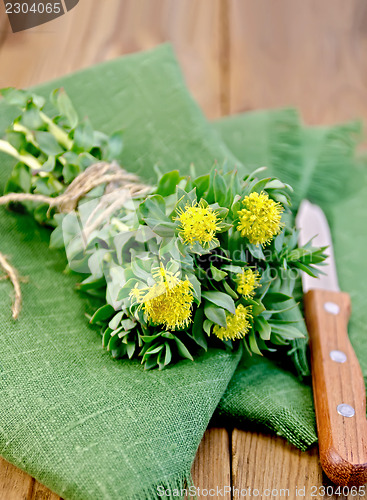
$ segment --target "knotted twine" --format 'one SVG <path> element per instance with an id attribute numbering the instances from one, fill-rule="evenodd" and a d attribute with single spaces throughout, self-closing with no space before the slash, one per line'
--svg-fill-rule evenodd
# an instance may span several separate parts
<path id="1" fill-rule="evenodd" d="M 85 238 L 104 221 L 126 202 L 126 192 L 132 197 L 140 197 L 145 195 L 151 190 L 150 186 L 141 183 L 139 177 L 126 171 L 116 163 L 99 162 L 89 166 L 73 180 L 63 193 L 55 197 L 51 197 L 40 194 L 26 193 L 8 193 L 0 198 L 0 205 L 5 205 L 12 202 L 23 202 L 30 201 L 36 203 L 44 203 L 49 205 L 49 212 L 53 207 L 60 213 L 69 213 L 77 209 L 80 200 L 96 187 L 105 184 L 104 194 L 96 208 L 89 217 L 83 233 Z M 6 276 L 11 282 L 14 289 L 14 301 L 12 307 L 12 315 L 14 319 L 18 318 L 21 310 L 22 298 L 19 276 L 16 270 L 4 255 L 0 252 L 0 266 L 5 272 Z M 93 216 L 101 210 L 100 215 L 92 222 Z"/>

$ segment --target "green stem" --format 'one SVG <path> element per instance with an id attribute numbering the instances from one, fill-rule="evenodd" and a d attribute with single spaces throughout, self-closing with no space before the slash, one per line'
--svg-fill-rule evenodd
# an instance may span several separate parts
<path id="1" fill-rule="evenodd" d="M 36 158 L 29 154 L 21 154 L 10 144 L 4 140 L 0 140 L 0 151 L 2 151 L 28 166 L 33 170 L 41 170 L 42 166 Z"/>
<path id="2" fill-rule="evenodd" d="M 54 136 L 58 142 L 68 150 L 71 150 L 73 145 L 73 141 L 69 138 L 67 133 L 60 127 L 55 124 L 49 117 L 42 112 L 40 112 L 40 115 L 43 120 L 47 123 L 49 130 Z"/>
<path id="3" fill-rule="evenodd" d="M 34 137 L 32 133 L 29 129 L 22 125 L 18 123 L 14 123 L 13 128 L 14 131 L 24 133 L 27 141 L 33 144 L 34 142 Z"/>

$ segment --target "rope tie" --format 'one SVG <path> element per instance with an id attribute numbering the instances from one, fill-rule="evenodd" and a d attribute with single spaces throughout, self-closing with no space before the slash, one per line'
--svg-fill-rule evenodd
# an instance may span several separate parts
<path id="1" fill-rule="evenodd" d="M 90 166 L 73 180 L 63 193 L 55 197 L 51 197 L 40 194 L 24 193 L 9 193 L 0 197 L 0 205 L 5 205 L 11 202 L 23 202 L 28 201 L 49 204 L 49 210 L 54 208 L 61 213 L 69 213 L 77 209 L 79 201 L 95 188 L 105 183 L 105 190 L 100 202 L 89 219 L 101 208 L 103 212 L 84 229 L 83 233 L 86 240 L 91 233 L 95 229 L 124 204 L 127 198 L 127 192 L 132 197 L 140 197 L 146 195 L 151 190 L 150 186 L 141 183 L 137 175 L 125 171 L 116 163 L 98 162 Z M 21 309 L 22 301 L 21 289 L 17 271 L 8 261 L 6 257 L 0 253 L 0 265 L 13 285 L 15 296 L 12 308 L 13 319 L 18 319 Z"/>

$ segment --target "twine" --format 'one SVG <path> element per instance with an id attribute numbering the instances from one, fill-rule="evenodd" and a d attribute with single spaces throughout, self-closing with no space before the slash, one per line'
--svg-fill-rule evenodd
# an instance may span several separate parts
<path id="1" fill-rule="evenodd" d="M 48 204 L 51 208 L 56 207 L 60 213 L 67 213 L 76 209 L 81 198 L 85 196 L 93 189 L 103 184 L 106 184 L 106 193 L 116 189 L 122 188 L 130 191 L 131 196 L 139 196 L 145 194 L 151 189 L 149 186 L 142 184 L 137 176 L 126 171 L 115 163 L 110 163 L 100 162 L 90 166 L 76 177 L 62 194 L 56 197 L 51 197 L 39 194 L 25 193 L 10 193 L 0 197 L 0 205 L 5 205 L 11 202 L 23 202 L 28 201 Z"/>
<path id="2" fill-rule="evenodd" d="M 85 239 L 108 217 L 125 203 L 127 191 L 131 197 L 145 196 L 151 190 L 150 186 L 141 183 L 138 177 L 121 168 L 117 163 L 98 162 L 90 166 L 76 177 L 61 195 L 55 197 L 51 197 L 39 194 L 25 193 L 8 193 L 0 198 L 0 205 L 5 205 L 11 202 L 27 202 L 44 203 L 49 205 L 49 210 L 55 208 L 61 213 L 69 213 L 76 209 L 80 200 L 96 187 L 105 184 L 105 194 L 92 215 L 101 208 L 102 212 L 94 221 L 87 225 L 83 232 Z M 21 310 L 22 299 L 20 283 L 16 269 L 10 265 L 4 255 L 0 253 L 0 265 L 13 285 L 15 296 L 12 311 L 13 318 L 17 319 Z"/>
<path id="3" fill-rule="evenodd" d="M 12 313 L 13 319 L 17 319 L 20 313 L 21 309 L 22 299 L 20 283 L 16 269 L 10 264 L 4 255 L 0 252 L 0 267 L 4 270 L 6 274 L 6 278 L 10 279 L 14 289 L 15 295 L 14 301 L 12 307 Z"/>

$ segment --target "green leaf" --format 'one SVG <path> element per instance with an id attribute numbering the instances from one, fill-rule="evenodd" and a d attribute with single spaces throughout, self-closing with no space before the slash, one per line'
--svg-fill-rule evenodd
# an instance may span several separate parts
<path id="1" fill-rule="evenodd" d="M 197 277 L 192 273 L 187 273 L 186 276 L 189 280 L 193 288 L 193 294 L 195 299 L 197 303 L 200 303 L 201 301 L 201 284 Z"/>
<path id="2" fill-rule="evenodd" d="M 257 342 L 256 337 L 253 331 L 251 331 L 248 337 L 249 343 L 250 348 L 252 352 L 261 356 L 263 356 L 262 352 L 261 351 L 258 346 Z"/>
<path id="3" fill-rule="evenodd" d="M 264 299 L 264 303 L 269 304 L 274 304 L 284 302 L 289 300 L 293 298 L 291 296 L 282 293 L 276 292 L 270 292 L 265 295 Z"/>
<path id="4" fill-rule="evenodd" d="M 206 333 L 209 337 L 211 333 L 211 329 L 213 325 L 213 322 L 211 320 L 207 319 L 203 322 L 203 329 L 205 333 Z"/>
<path id="5" fill-rule="evenodd" d="M 169 221 L 164 221 L 157 219 L 149 218 L 145 218 L 144 220 L 146 224 L 150 227 L 153 232 L 159 236 L 164 237 L 172 237 L 174 236 L 176 227 L 174 223 Z"/>
<path id="6" fill-rule="evenodd" d="M 78 116 L 76 111 L 71 101 L 66 93 L 63 89 L 57 89 L 52 93 L 51 97 L 54 104 L 59 110 L 61 115 L 66 118 L 69 126 L 73 129 L 77 126 L 78 122 Z"/>
<path id="7" fill-rule="evenodd" d="M 162 332 L 159 332 L 159 333 L 152 335 L 142 335 L 140 338 L 145 342 L 149 343 L 161 336 Z"/>
<path id="8" fill-rule="evenodd" d="M 251 254 L 251 255 L 257 259 L 264 260 L 266 260 L 262 249 L 261 245 L 256 245 L 248 243 L 247 247 Z"/>
<path id="9" fill-rule="evenodd" d="M 189 351 L 185 345 L 181 340 L 176 337 L 175 336 L 175 340 L 177 347 L 178 353 L 179 353 L 181 357 L 189 359 L 193 361 L 193 358 Z"/>
<path id="10" fill-rule="evenodd" d="M 132 289 L 140 281 L 135 278 L 130 278 L 122 287 L 119 292 L 117 296 L 117 300 L 119 301 L 123 300 L 129 296 Z"/>
<path id="11" fill-rule="evenodd" d="M 210 267 L 213 279 L 216 281 L 220 282 L 221 281 L 227 276 L 227 274 L 226 272 L 221 270 L 216 267 L 211 263 Z"/>
<path id="12" fill-rule="evenodd" d="M 210 302 L 221 308 L 223 308 L 229 311 L 230 313 L 235 314 L 235 304 L 233 299 L 228 295 L 222 292 L 214 291 L 205 291 L 203 292 L 202 293 L 202 298 L 204 298 Z"/>
<path id="13" fill-rule="evenodd" d="M 272 194 L 272 198 L 276 201 L 286 206 L 289 205 L 289 201 L 286 195 L 277 193 L 273 193 L 275 194 Z"/>
<path id="14" fill-rule="evenodd" d="M 249 302 L 252 306 L 252 314 L 254 317 L 259 315 L 264 312 L 266 308 L 265 307 L 262 303 L 261 301 L 257 300 L 256 301 L 250 298 L 246 298 L 246 302 Z"/>
<path id="15" fill-rule="evenodd" d="M 274 178 L 270 180 L 266 183 L 265 189 L 280 189 L 289 188 L 291 187 L 286 184 L 285 184 L 278 179 Z"/>
<path id="16" fill-rule="evenodd" d="M 128 340 L 127 345 L 127 354 L 129 359 L 131 359 L 135 351 L 135 343 L 134 341 L 130 342 Z"/>
<path id="17" fill-rule="evenodd" d="M 80 168 L 76 165 L 74 165 L 67 163 L 63 168 L 62 174 L 64 178 L 64 181 L 68 184 L 70 184 L 80 172 Z"/>
<path id="18" fill-rule="evenodd" d="M 163 175 L 160 179 L 158 183 L 157 194 L 165 197 L 175 193 L 176 187 L 179 183 L 183 177 L 181 177 L 178 170 L 174 170 Z"/>
<path id="19" fill-rule="evenodd" d="M 165 349 L 162 349 L 158 354 L 157 359 L 159 370 L 163 370 L 165 366 L 164 363 L 164 361 Z"/>
<path id="20" fill-rule="evenodd" d="M 219 308 L 213 305 L 206 305 L 204 308 L 204 312 L 206 317 L 211 321 L 216 324 L 225 328 L 227 328 L 226 315 L 225 310 L 221 308 Z"/>
<path id="21" fill-rule="evenodd" d="M 280 234 L 275 237 L 274 242 L 274 246 L 277 253 L 281 253 L 283 246 L 285 234 L 285 233 L 284 229 Z"/>
<path id="22" fill-rule="evenodd" d="M 27 128 L 31 130 L 36 130 L 42 127 L 44 123 L 41 116 L 40 111 L 37 107 L 32 104 L 33 105 L 29 105 L 27 109 L 23 114 L 21 118 L 21 123 Z"/>
<path id="23" fill-rule="evenodd" d="M 115 336 L 111 336 L 109 341 L 108 343 L 107 350 L 110 351 L 115 351 L 121 343 L 121 339 L 117 336 L 119 335 L 113 335 Z M 116 353 L 115 356 L 113 353 L 113 357 L 117 357 Z"/>
<path id="24" fill-rule="evenodd" d="M 144 370 L 150 370 L 156 367 L 158 363 L 157 360 L 157 356 L 150 356 L 146 361 L 144 366 Z M 142 364 L 144 361 L 143 359 Z"/>
<path id="25" fill-rule="evenodd" d="M 196 188 L 187 193 L 187 192 L 183 190 L 179 187 L 177 187 L 177 193 L 178 201 L 174 210 L 174 214 L 176 215 L 179 208 L 183 209 L 188 205 L 192 205 L 197 201 Z"/>
<path id="26" fill-rule="evenodd" d="M 90 320 L 90 324 L 94 324 L 108 320 L 115 312 L 114 308 L 109 304 L 106 304 L 101 307 L 95 312 Z"/>
<path id="27" fill-rule="evenodd" d="M 47 172 L 51 172 L 54 170 L 56 162 L 55 160 L 55 156 L 51 156 L 51 154 L 46 161 L 46 162 L 42 164 L 42 171 Z"/>
<path id="28" fill-rule="evenodd" d="M 213 182 L 214 192 L 214 196 L 215 202 L 216 202 L 220 205 L 224 205 L 226 201 L 227 193 L 228 189 L 225 181 L 223 177 L 216 171 L 214 178 L 214 184 Z"/>
<path id="29" fill-rule="evenodd" d="M 51 234 L 50 241 L 50 245 L 49 243 L 50 248 L 55 249 L 60 249 L 64 247 L 64 241 L 62 228 L 61 226 L 57 226 Z"/>
<path id="30" fill-rule="evenodd" d="M 195 179 L 193 182 L 194 187 L 196 187 L 197 196 L 200 200 L 201 197 L 206 198 L 205 194 L 208 190 L 209 188 L 209 175 L 204 175 Z"/>
<path id="31" fill-rule="evenodd" d="M 230 287 L 226 281 L 223 281 L 223 286 L 228 295 L 229 295 L 235 300 L 237 300 L 239 297 L 237 293 Z"/>
<path id="32" fill-rule="evenodd" d="M 10 87 L 7 88 L 4 88 L 0 90 L 1 95 L 3 96 L 5 100 L 8 104 L 22 108 L 25 108 L 31 97 L 30 91 L 20 90 Z"/>
<path id="33" fill-rule="evenodd" d="M 171 362 L 172 356 L 172 352 L 170 347 L 167 341 L 165 344 L 165 354 L 164 365 L 166 366 Z"/>
<path id="34" fill-rule="evenodd" d="M 124 311 L 119 311 L 113 318 L 109 323 L 109 327 L 114 330 L 118 327 L 124 314 Z"/>
<path id="35" fill-rule="evenodd" d="M 185 247 L 189 249 L 190 253 L 193 254 L 204 255 L 209 254 L 213 251 L 212 250 L 220 246 L 220 241 L 216 238 L 215 237 L 212 241 L 208 242 L 208 244 L 204 247 L 197 242 L 197 241 L 192 245 L 185 245 Z M 182 239 L 179 240 L 182 241 Z"/>
<path id="36" fill-rule="evenodd" d="M 74 132 L 74 145 L 77 150 L 85 151 L 89 151 L 93 148 L 94 144 L 94 132 L 89 122 L 85 121 L 77 126 Z"/>
<path id="37" fill-rule="evenodd" d="M 112 329 L 108 327 L 103 333 L 102 340 L 102 346 L 103 348 L 107 348 L 109 342 L 111 337 L 111 333 L 114 331 Z"/>
<path id="38" fill-rule="evenodd" d="M 104 155 L 106 160 L 107 161 L 111 161 L 119 159 L 123 150 L 123 131 L 118 131 L 120 132 L 116 132 L 109 137 L 108 141 L 107 148 Z"/>
<path id="39" fill-rule="evenodd" d="M 271 327 L 269 323 L 261 316 L 257 316 L 255 319 L 255 328 L 258 332 L 262 340 L 270 340 L 271 334 Z"/>
<path id="40" fill-rule="evenodd" d="M 312 277 L 316 278 L 318 277 L 318 273 L 311 267 L 300 262 L 295 262 L 294 265 Z"/>
<path id="41" fill-rule="evenodd" d="M 87 152 L 83 152 L 78 155 L 78 164 L 81 169 L 81 170 L 85 170 L 88 167 L 96 162 L 96 158 L 89 153 Z"/>
<path id="42" fill-rule="evenodd" d="M 35 138 L 41 150 L 47 155 L 56 156 L 64 153 L 64 150 L 56 140 L 54 136 L 50 132 L 40 131 L 35 131 Z"/>
<path id="43" fill-rule="evenodd" d="M 162 350 L 164 346 L 164 344 L 158 345 L 156 344 L 152 346 L 144 353 L 143 360 L 144 362 L 146 358 L 151 355 L 156 354 Z"/>
<path id="44" fill-rule="evenodd" d="M 287 307 L 280 309 L 271 309 L 273 310 L 266 309 L 265 314 L 268 315 L 277 314 L 285 312 L 293 309 L 297 307 L 299 305 L 295 302 L 288 307 Z"/>
<path id="45" fill-rule="evenodd" d="M 203 328 L 204 316 L 204 311 L 202 308 L 198 308 L 196 312 L 194 318 L 193 326 L 192 327 L 192 336 L 196 343 L 202 347 L 206 350 L 207 350 L 207 340 L 204 334 Z"/>
<path id="46" fill-rule="evenodd" d="M 277 324 L 275 325 L 270 323 L 272 331 L 272 333 L 279 335 L 284 338 L 286 339 L 290 339 L 305 338 L 305 335 L 298 329 L 293 326 L 289 325 L 284 325 L 284 326 Z"/>
<path id="47" fill-rule="evenodd" d="M 166 207 L 164 198 L 160 195 L 156 194 L 157 195 L 151 195 L 146 198 L 141 204 L 140 202 L 139 208 L 142 218 L 144 219 L 148 218 L 157 220 L 158 221 L 164 221 L 172 223 L 172 221 L 167 217 L 165 213 Z"/>
<path id="48" fill-rule="evenodd" d="M 29 167 L 21 163 L 17 163 L 13 169 L 11 177 L 8 182 L 5 189 L 5 193 L 10 192 L 19 192 L 19 190 L 28 193 L 31 189 L 31 182 L 32 176 Z"/>
<path id="49" fill-rule="evenodd" d="M 243 268 L 240 266 L 238 266 L 230 264 L 226 264 L 222 266 L 222 270 L 223 269 L 232 273 L 234 273 L 238 274 L 243 272 Z"/>
<path id="50" fill-rule="evenodd" d="M 251 185 L 251 192 L 256 192 L 260 194 L 268 183 L 270 179 L 268 178 L 264 178 L 260 180 L 256 180 L 256 182 L 255 183 Z"/>

